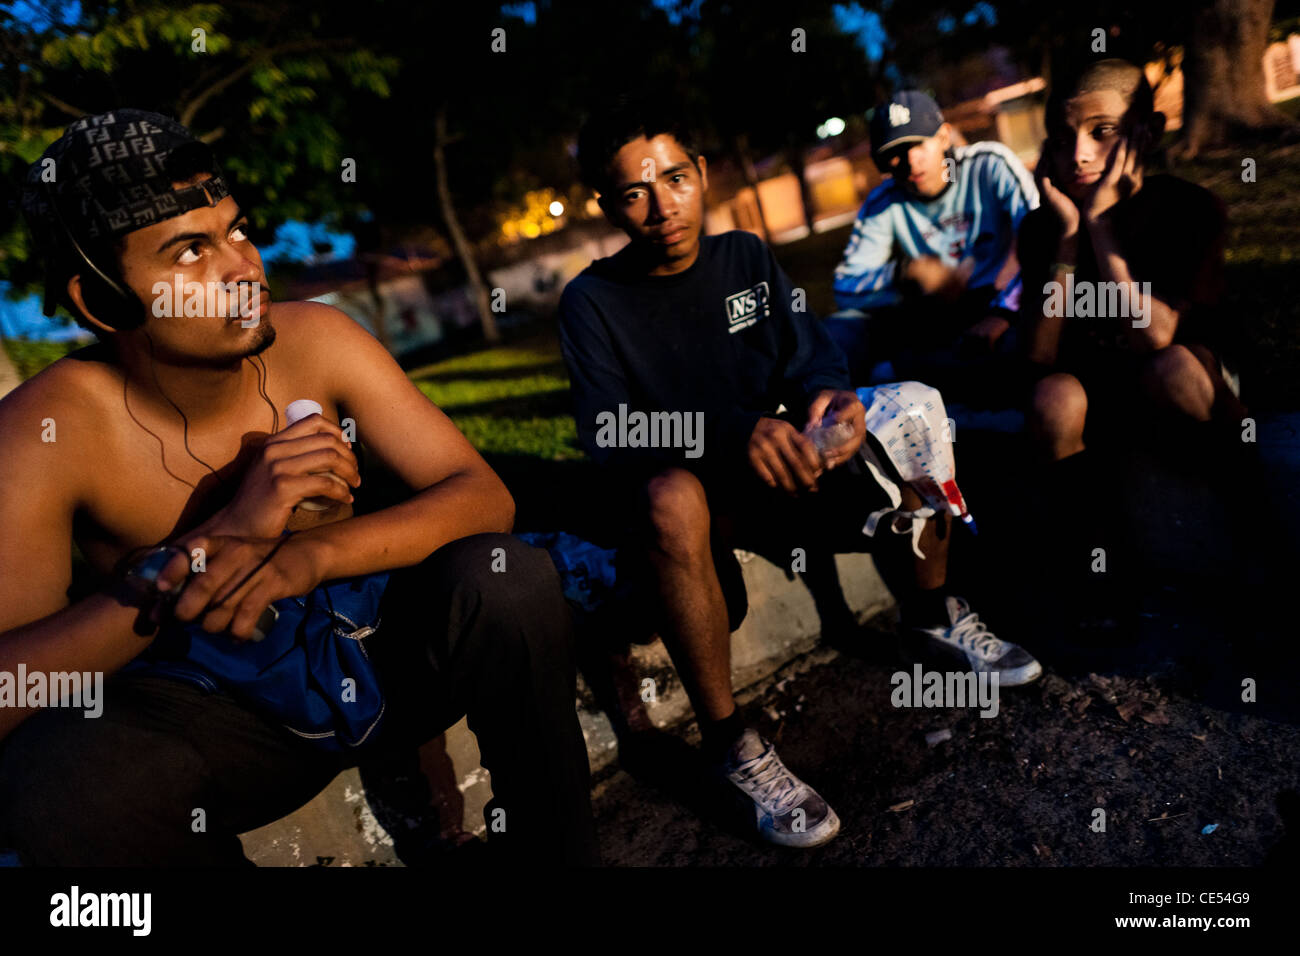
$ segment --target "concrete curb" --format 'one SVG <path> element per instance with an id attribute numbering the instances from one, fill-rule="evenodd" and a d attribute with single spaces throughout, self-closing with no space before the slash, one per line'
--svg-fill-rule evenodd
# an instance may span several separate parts
<path id="1" fill-rule="evenodd" d="M 260 866 L 303 866 L 329 860 L 329 865 L 354 866 L 399 865 L 392 835 L 382 826 L 367 801 L 358 770 L 351 769 L 341 774 L 308 804 L 279 821 L 241 836 L 246 855 Z M 813 597 L 800 578 L 793 579 L 763 557 L 745 555 L 741 563 L 750 602 L 749 614 L 732 638 L 732 677 L 737 693 L 763 681 L 793 659 L 815 648 L 819 641 L 821 625 Z M 483 808 L 491 795 L 489 775 L 480 765 L 476 740 L 463 719 L 446 733 L 446 746 L 464 802 L 463 827 L 468 833 L 484 832 Z M 661 642 L 633 649 L 632 660 L 637 677 L 649 676 L 656 680 L 655 700 L 646 702 L 646 711 L 655 726 L 666 730 L 692 719 L 691 707 Z M 868 554 L 836 555 L 837 572 L 846 603 L 859 622 L 865 622 L 894 603 Z M 608 716 L 583 704 L 579 699 L 578 710 L 593 774 L 598 774 L 617 760 L 617 743 Z"/>

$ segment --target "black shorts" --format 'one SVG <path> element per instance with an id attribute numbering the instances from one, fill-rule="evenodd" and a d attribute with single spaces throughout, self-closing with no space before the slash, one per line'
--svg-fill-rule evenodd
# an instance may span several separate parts
<path id="1" fill-rule="evenodd" d="M 874 538 L 866 536 L 862 530 L 870 514 L 890 504 L 888 496 L 856 458 L 818 478 L 818 491 L 791 495 L 782 490 L 767 487 L 747 465 L 729 473 L 700 475 L 710 510 L 710 539 L 714 562 L 727 606 L 731 631 L 739 627 L 747 612 L 748 602 L 743 576 L 733 549 L 753 551 L 786 570 L 794 567 L 796 547 L 803 550 L 802 565 L 809 568 L 817 561 L 828 561 L 836 553 L 873 552 L 882 536 L 893 536 L 882 527 Z M 620 527 L 618 575 L 623 592 L 645 613 L 631 616 L 644 624 L 642 636 L 647 638 L 657 624 L 653 596 L 647 592 L 648 570 L 644 565 L 646 532 L 644 486 L 649 474 L 636 478 L 624 475 Z"/>
<path id="2" fill-rule="evenodd" d="M 1135 410 L 1147 408 L 1150 400 L 1142 384 L 1142 373 L 1152 353 L 1138 353 L 1120 349 L 1077 348 L 1063 352 L 1057 370 L 1075 376 L 1084 388 L 1088 403 L 1085 441 L 1116 428 L 1131 426 Z M 1230 363 L 1210 345 L 1192 340 L 1178 340 L 1173 344 L 1204 348 L 1214 356 L 1218 373 L 1228 387 L 1236 393 L 1239 389 L 1236 372 Z"/>

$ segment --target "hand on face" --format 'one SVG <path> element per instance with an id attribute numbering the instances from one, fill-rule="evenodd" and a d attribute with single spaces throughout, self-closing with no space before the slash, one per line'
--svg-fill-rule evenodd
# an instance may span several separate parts
<path id="1" fill-rule="evenodd" d="M 1065 193 L 1053 179 L 1055 172 L 1052 162 L 1052 142 L 1050 138 L 1043 142 L 1040 152 L 1040 157 L 1035 169 L 1035 177 L 1041 197 L 1051 208 L 1063 225 L 1063 238 L 1069 238 L 1077 234 L 1080 218 L 1079 211 L 1073 199 Z"/>
<path id="2" fill-rule="evenodd" d="M 1140 188 L 1142 149 L 1147 133 L 1146 118 L 1132 116 L 1130 104 L 1116 89 L 1097 89 L 1078 93 L 1064 102 L 1059 113 L 1047 117 L 1051 135 L 1045 143 L 1037 172 L 1042 195 L 1063 222 L 1066 239 L 1074 235 L 1080 222 L 1093 223 L 1118 202 Z"/>
<path id="3" fill-rule="evenodd" d="M 1137 164 L 1137 150 L 1131 147 L 1128 138 L 1124 137 L 1118 140 L 1108 159 L 1101 177 L 1086 193 L 1080 204 L 1085 219 L 1089 222 L 1095 221 L 1118 202 L 1134 193 L 1141 184 L 1141 171 Z"/>

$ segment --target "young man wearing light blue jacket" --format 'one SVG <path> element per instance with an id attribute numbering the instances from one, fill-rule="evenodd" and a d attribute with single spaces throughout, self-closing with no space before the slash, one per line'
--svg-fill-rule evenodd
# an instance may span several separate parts
<path id="1" fill-rule="evenodd" d="M 991 351 L 1008 352 L 1022 288 L 1014 247 L 1017 229 L 1024 216 L 1039 205 L 1038 191 L 1029 172 L 1011 150 L 997 141 L 954 146 L 953 133 L 933 99 L 917 91 L 902 91 L 875 111 L 871 126 L 873 156 L 880 170 L 891 175 L 865 200 L 833 282 L 838 312 L 827 319 L 828 329 L 849 358 L 855 381 L 915 378 L 956 391 L 973 382 L 970 372 L 985 363 Z"/>

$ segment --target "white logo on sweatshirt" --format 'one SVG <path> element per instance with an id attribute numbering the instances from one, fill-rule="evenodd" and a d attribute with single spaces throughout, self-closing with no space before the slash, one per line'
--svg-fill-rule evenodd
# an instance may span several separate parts
<path id="1" fill-rule="evenodd" d="M 729 332 L 734 333 L 752 325 L 760 318 L 770 315 L 769 288 L 767 281 L 762 281 L 751 288 L 728 296 L 725 301 L 725 305 L 729 326 Z"/>

